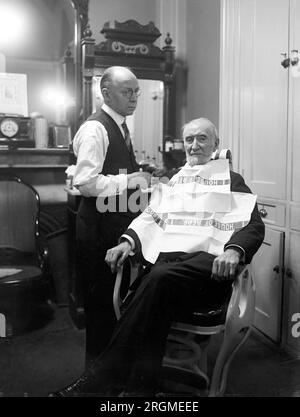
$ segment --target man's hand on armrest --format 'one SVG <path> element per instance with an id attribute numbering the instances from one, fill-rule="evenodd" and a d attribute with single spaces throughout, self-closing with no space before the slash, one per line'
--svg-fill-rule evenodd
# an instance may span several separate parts
<path id="1" fill-rule="evenodd" d="M 212 277 L 218 281 L 229 279 L 233 280 L 236 274 L 237 268 L 241 259 L 241 252 L 233 248 L 229 248 L 224 251 L 224 253 L 216 257 L 213 263 L 212 272 Z"/>
<path id="2" fill-rule="evenodd" d="M 110 267 L 112 272 L 113 273 L 117 271 L 117 269 L 121 267 L 128 256 L 132 249 L 131 244 L 126 240 L 125 240 L 118 245 L 108 250 L 106 254 L 105 261 Z"/>

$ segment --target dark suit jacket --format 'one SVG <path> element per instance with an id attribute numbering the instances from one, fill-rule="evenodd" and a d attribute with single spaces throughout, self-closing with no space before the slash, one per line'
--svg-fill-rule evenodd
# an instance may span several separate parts
<path id="1" fill-rule="evenodd" d="M 243 248 L 245 255 L 245 262 L 246 264 L 250 263 L 253 257 L 263 242 L 265 231 L 265 227 L 260 215 L 256 204 L 253 210 L 249 223 L 243 228 L 233 234 L 228 242 L 224 246 L 224 250 L 230 246 L 234 246 L 235 245 Z M 236 192 L 251 193 L 251 191 L 240 174 L 230 171 L 231 183 L 231 191 Z M 141 253 L 141 242 L 134 230 L 129 228 L 124 234 L 131 236 L 134 239 L 137 253 Z"/>
<path id="2" fill-rule="evenodd" d="M 261 245 L 263 241 L 265 233 L 265 226 L 258 211 L 257 204 L 255 204 L 249 223 L 242 229 L 233 234 L 228 242 L 224 246 L 224 250 L 231 245 L 237 245 L 243 248 L 245 252 L 245 263 L 250 263 L 254 255 L 257 251 Z M 231 181 L 231 191 L 238 192 L 247 193 L 251 193 L 251 191 L 240 174 L 230 171 Z"/>

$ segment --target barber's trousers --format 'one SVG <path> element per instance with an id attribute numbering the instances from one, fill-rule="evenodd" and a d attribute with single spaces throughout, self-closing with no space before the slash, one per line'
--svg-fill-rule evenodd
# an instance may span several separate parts
<path id="1" fill-rule="evenodd" d="M 126 308 L 121 318 L 118 322 L 110 342 L 103 354 L 99 356 L 92 368 L 92 373 L 97 375 L 96 392 L 106 395 L 115 395 L 123 390 L 130 395 L 153 395 L 157 387 L 162 359 L 164 354 L 166 339 L 172 322 L 187 312 L 191 312 L 202 303 L 207 303 L 208 298 L 212 299 L 219 294 L 228 294 L 231 289 L 231 281 L 226 281 L 220 283 L 211 278 L 212 264 L 215 257 L 205 252 L 182 255 L 173 259 L 160 257 L 157 263 L 143 276 L 134 296 Z"/>
<path id="2" fill-rule="evenodd" d="M 86 326 L 86 364 L 93 360 L 103 351 L 110 339 L 116 323 L 116 318 L 113 307 L 113 291 L 115 280 L 115 275 L 111 273 L 110 269 L 104 260 L 108 249 L 118 244 L 118 239 L 133 219 L 127 216 L 122 216 L 117 213 L 97 213 L 95 203 L 92 199 L 92 202 L 86 201 L 80 206 L 76 221 L 77 254 L 77 267 L 78 277 L 83 294 Z"/>

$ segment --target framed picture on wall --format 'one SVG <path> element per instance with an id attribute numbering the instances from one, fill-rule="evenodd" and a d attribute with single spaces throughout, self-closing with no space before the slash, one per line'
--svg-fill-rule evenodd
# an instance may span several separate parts
<path id="1" fill-rule="evenodd" d="M 63 148 L 68 148 L 71 142 L 71 130 L 69 125 L 54 125 L 53 128 L 53 145 L 54 147 Z"/>
<path id="2" fill-rule="evenodd" d="M 25 74 L 4 73 L 0 73 L 0 113 L 21 116 L 28 117 L 28 108 L 27 85 L 27 75 Z"/>

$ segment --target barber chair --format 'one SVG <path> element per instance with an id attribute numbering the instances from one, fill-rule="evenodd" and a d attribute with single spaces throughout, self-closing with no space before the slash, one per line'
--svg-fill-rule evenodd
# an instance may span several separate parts
<path id="1" fill-rule="evenodd" d="M 214 153 L 212 157 L 212 159 L 228 159 L 229 163 L 229 167 L 231 171 L 233 169 L 232 162 L 232 155 L 230 150 L 225 148 L 223 149 L 217 149 Z"/>
<path id="2" fill-rule="evenodd" d="M 0 337 L 4 338 L 24 333 L 37 327 L 44 322 L 45 318 L 49 319 L 49 307 L 47 303 L 49 287 L 49 280 L 47 270 L 47 250 L 41 248 L 39 240 L 39 220 L 40 202 L 38 193 L 29 185 L 18 178 L 10 176 L 0 176 L 0 328 Z"/>
<path id="3" fill-rule="evenodd" d="M 183 321 L 177 321 L 172 324 L 167 340 L 166 350 L 162 365 L 162 378 L 177 382 L 177 384 L 194 387 L 194 395 L 215 397 L 224 395 L 230 363 L 237 352 L 249 336 L 254 317 L 255 299 L 255 289 L 251 274 L 250 265 L 239 267 L 236 278 L 232 285 L 232 292 L 209 307 L 200 306 L 196 311 L 191 311 L 189 318 L 185 317 Z M 137 277 L 141 269 L 141 265 L 135 262 L 130 256 L 117 273 L 113 297 L 114 308 L 117 319 L 121 317 L 122 300 L 128 295 L 129 288 Z M 214 336 L 222 337 L 221 343 L 212 370 L 208 371 L 208 348 Z"/>
<path id="4" fill-rule="evenodd" d="M 181 384 L 195 387 L 194 393 L 213 397 L 222 396 L 226 390 L 227 377 L 231 361 L 237 352 L 249 336 L 254 317 L 255 305 L 255 289 L 250 265 L 239 266 L 236 278 L 232 285 L 232 291 L 225 297 L 211 303 L 208 302 L 206 306 L 200 305 L 198 311 L 191 311 L 190 316 L 181 321 L 177 321 L 172 324 L 167 341 L 165 355 L 162 365 L 162 374 L 165 379 L 175 381 Z M 122 267 L 117 274 L 113 298 L 115 312 L 118 319 L 121 315 L 120 307 L 129 287 L 136 278 L 142 266 L 134 262 L 134 257 L 128 259 L 124 266 L 125 274 Z M 220 346 L 212 367 L 208 367 L 208 349 L 211 345 L 213 338 L 218 339 Z M 232 157 L 230 149 L 221 149 L 214 152 L 213 159 L 228 159 L 230 168 L 232 170 Z"/>

